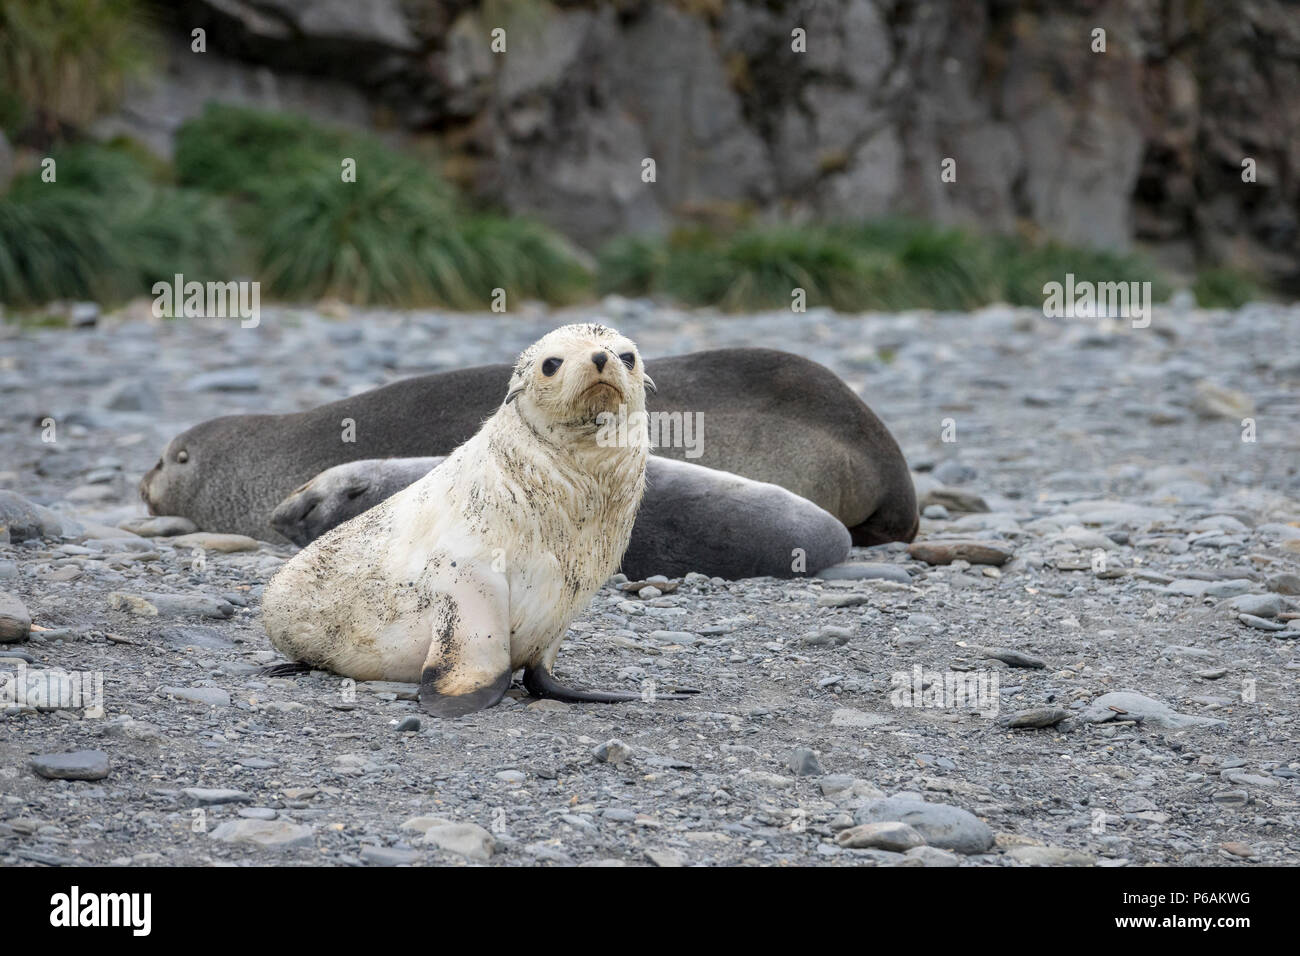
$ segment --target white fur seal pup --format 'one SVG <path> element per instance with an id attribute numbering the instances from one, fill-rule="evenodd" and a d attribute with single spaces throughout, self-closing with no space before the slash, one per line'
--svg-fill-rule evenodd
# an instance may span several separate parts
<path id="1" fill-rule="evenodd" d="M 645 486 L 648 435 L 617 445 L 597 441 L 597 415 L 623 406 L 644 411 L 647 378 L 635 344 L 615 331 L 599 325 L 569 325 L 551 332 L 519 355 L 503 403 L 474 436 L 425 477 L 313 542 L 285 565 L 268 584 L 263 597 L 263 620 L 272 644 L 289 658 L 362 680 L 419 681 L 421 710 L 435 716 L 459 716 L 494 705 L 506 693 L 514 670 L 525 668 L 525 685 L 533 694 L 577 701 L 633 700 L 636 694 L 577 690 L 557 683 L 550 672 L 567 627 L 617 566 L 626 548 Z"/>

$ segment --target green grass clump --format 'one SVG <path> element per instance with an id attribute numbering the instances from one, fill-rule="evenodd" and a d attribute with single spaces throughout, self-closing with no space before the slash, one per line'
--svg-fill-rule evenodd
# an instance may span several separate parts
<path id="1" fill-rule="evenodd" d="M 219 199 L 189 190 L 160 187 L 152 191 L 132 208 L 123 212 L 117 220 L 116 236 L 128 252 L 130 269 L 122 273 L 121 298 L 146 292 L 159 280 L 170 281 L 176 272 L 184 275 L 186 281 L 228 281 L 245 272 L 245 255 L 232 218 L 226 205 Z"/>
<path id="2" fill-rule="evenodd" d="M 504 288 L 511 302 L 532 298 L 556 304 L 571 304 L 590 294 L 593 277 L 566 240 L 544 225 L 530 220 L 481 213 L 459 221 L 459 234 L 472 254 L 472 266 L 466 271 L 465 282 L 476 300 L 487 301 L 496 287 Z"/>
<path id="3" fill-rule="evenodd" d="M 1260 288 L 1251 276 L 1238 270 L 1223 267 L 1204 270 L 1198 274 L 1193 286 L 1193 291 L 1198 305 L 1203 308 L 1223 308 L 1234 309 L 1260 297 Z"/>
<path id="4" fill-rule="evenodd" d="M 417 264 L 417 245 L 446 218 L 440 209 L 432 208 L 420 192 L 406 189 L 400 178 L 376 176 L 373 172 L 350 185 L 309 177 L 297 178 L 265 196 L 245 215 L 245 221 L 261 219 L 264 223 L 258 255 L 259 273 L 273 295 L 288 298 L 335 296 L 351 302 L 411 305 L 427 300 L 432 285 Z"/>
<path id="5" fill-rule="evenodd" d="M 0 122 L 11 131 L 27 126 L 48 129 L 66 125 L 82 127 L 116 102 L 129 78 L 146 70 L 156 48 L 148 33 L 144 3 L 139 0 L 0 0 Z"/>
<path id="6" fill-rule="evenodd" d="M 256 201 L 274 198 L 306 181 L 357 186 L 372 178 L 402 180 L 406 188 L 445 215 L 452 211 L 456 201 L 453 189 L 419 158 L 391 148 L 376 137 L 359 131 L 324 126 L 295 115 L 263 112 L 235 106 L 210 104 L 201 115 L 183 124 L 177 134 L 175 160 L 178 183 L 218 193 L 249 197 Z M 357 183 L 342 182 L 343 159 L 355 160 Z"/>
<path id="7" fill-rule="evenodd" d="M 966 310 L 995 301 L 1001 295 L 1000 278 L 987 243 L 958 230 L 899 220 L 884 220 L 849 226 L 836 226 L 833 231 L 837 238 L 847 243 L 862 257 L 863 267 L 873 278 L 869 300 L 873 309 L 902 309 L 920 306 L 944 310 Z"/>
<path id="8" fill-rule="evenodd" d="M 188 280 L 228 279 L 248 268 L 274 298 L 297 300 L 336 297 L 354 303 L 409 307 L 435 305 L 474 310 L 492 304 L 496 289 L 505 290 L 507 307 L 527 298 L 567 304 L 589 292 L 591 275 L 573 249 L 557 234 L 535 222 L 471 212 L 459 202 L 453 189 L 417 157 L 393 151 L 372 136 L 319 126 L 302 119 L 216 105 L 180 130 L 175 172 L 123 144 L 70 146 L 55 153 L 56 183 L 42 183 L 38 171 L 19 178 L 0 202 L 0 300 L 23 307 L 59 298 L 91 298 L 109 302 L 149 292 L 153 283 L 179 272 Z M 343 181 L 343 158 L 356 160 L 356 181 Z"/>
<path id="9" fill-rule="evenodd" d="M 602 295 L 614 293 L 630 296 L 648 296 L 660 290 L 669 257 L 667 246 L 659 238 L 642 235 L 625 235 L 612 240 L 600 250 L 597 259 L 596 283 L 598 292 Z"/>
<path id="10" fill-rule="evenodd" d="M 701 229 L 681 229 L 662 239 L 640 236 L 620 237 L 603 248 L 598 257 L 598 291 L 635 296 L 665 294 L 691 305 L 710 305 L 733 311 L 790 307 L 794 288 L 804 289 L 807 305 L 849 309 L 868 295 L 871 284 L 878 279 L 858 252 L 823 229 L 775 228 L 747 228 L 725 235 Z"/>
<path id="11" fill-rule="evenodd" d="M 101 207 L 90 197 L 79 194 L 56 194 L 26 202 L 0 200 L 0 301 L 19 307 L 29 307 L 57 299 L 108 299 L 114 297 L 117 288 L 113 276 L 126 267 L 111 230 L 97 215 Z"/>
<path id="12" fill-rule="evenodd" d="M 599 289 L 629 295 L 662 294 L 692 305 L 713 305 L 732 312 L 789 307 L 793 288 L 805 289 L 807 305 L 853 311 L 910 309 L 968 310 L 1001 300 L 1015 305 L 1042 305 L 1044 284 L 1073 272 L 1077 281 L 1151 281 L 1154 298 L 1166 298 L 1169 290 L 1160 275 L 1139 257 L 1051 244 L 1035 245 L 1020 239 L 981 239 L 959 230 L 897 220 L 804 227 L 784 226 L 747 227 L 725 234 L 680 231 L 663 238 L 622 238 L 608 245 L 599 255 Z"/>
<path id="13" fill-rule="evenodd" d="M 201 116 L 184 125 L 178 135 L 176 163 L 180 183 L 238 197 L 241 226 L 253 245 L 258 274 L 276 297 L 298 299 L 330 296 L 361 304 L 408 306 L 439 305 L 473 310 L 490 304 L 495 288 L 506 289 L 507 304 L 525 298 L 570 302 L 590 285 L 587 271 L 559 236 L 530 221 L 471 214 L 435 170 L 416 156 L 394 151 L 369 134 L 321 126 L 305 119 L 226 106 L 210 106 Z M 355 160 L 356 181 L 343 181 L 343 159 Z"/>
<path id="14" fill-rule="evenodd" d="M 995 244 L 1002 280 L 1002 298 L 1013 305 L 1041 305 L 1044 299 L 1043 286 L 1050 281 L 1064 283 L 1067 273 L 1073 273 L 1076 284 L 1084 280 L 1096 283 L 1150 281 L 1153 300 L 1166 300 L 1171 292 L 1169 282 L 1140 255 L 1068 246 L 1053 242 L 1035 245 L 1021 240 L 1001 240 Z"/>
<path id="15" fill-rule="evenodd" d="M 178 189 L 156 179 L 156 169 L 125 148 L 84 144 L 55 151 L 55 182 L 43 182 L 39 169 L 15 179 L 8 194 L 0 199 L 0 301 L 24 308 L 59 299 L 92 299 L 107 303 L 150 293 L 152 284 L 180 272 L 198 281 L 229 276 L 238 255 L 232 220 L 221 204 L 206 195 Z"/>
<path id="16" fill-rule="evenodd" d="M 699 232 L 680 233 L 672 242 L 663 282 L 685 301 L 695 304 L 712 304 L 729 311 L 756 308 L 790 307 L 793 288 L 804 288 L 809 306 L 825 305 L 845 309 L 864 295 L 866 278 L 854 250 L 823 231 L 789 228 L 746 229 L 722 238 Z"/>
<path id="17" fill-rule="evenodd" d="M 556 234 L 530 221 L 480 216 L 449 215 L 433 198 L 398 175 L 373 173 L 347 185 L 301 178 L 286 189 L 263 197 L 255 206 L 255 216 L 266 218 L 258 253 L 259 271 L 274 296 L 295 299 L 331 296 L 358 303 L 397 306 L 441 305 L 465 310 L 489 306 L 496 288 L 505 289 L 507 305 L 529 297 L 554 302 L 572 302 L 588 285 L 589 275 Z"/>

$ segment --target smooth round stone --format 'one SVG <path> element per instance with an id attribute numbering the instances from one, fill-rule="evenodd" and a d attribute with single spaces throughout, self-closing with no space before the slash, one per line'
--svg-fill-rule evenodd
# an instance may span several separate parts
<path id="1" fill-rule="evenodd" d="M 956 460 L 950 459 L 939 464 L 932 472 L 934 478 L 945 485 L 959 485 L 973 480 L 978 477 L 978 472 L 972 465 Z"/>
<path id="2" fill-rule="evenodd" d="M 266 807 L 248 807 L 237 810 L 239 816 L 244 818 L 258 820 L 273 820 L 278 816 L 278 812 L 274 809 Z"/>
<path id="3" fill-rule="evenodd" d="M 814 752 L 810 748 L 801 747 L 795 749 L 789 761 L 789 769 L 797 776 L 820 776 L 823 772 Z"/>
<path id="4" fill-rule="evenodd" d="M 1238 615 L 1238 620 L 1242 623 L 1253 628 L 1266 631 L 1280 631 L 1286 629 L 1286 625 L 1280 622 L 1271 620 L 1247 613 L 1242 613 Z"/>
<path id="5" fill-rule="evenodd" d="M 38 775 L 47 779 L 76 780 L 99 780 L 108 776 L 110 768 L 108 756 L 102 751 L 79 751 L 70 753 L 37 755 L 31 759 L 30 766 Z"/>
<path id="6" fill-rule="evenodd" d="M 906 584 L 911 584 L 911 577 L 905 568 L 895 564 L 864 562 L 846 562 L 825 568 L 817 572 L 816 577 L 825 580 L 841 580 L 845 581 L 862 580 L 886 580 Z"/>
<path id="7" fill-rule="evenodd" d="M 893 822 L 905 823 L 916 829 L 929 845 L 968 854 L 988 852 L 994 842 L 994 835 L 988 825 L 964 809 L 944 804 L 932 803 L 899 795 L 870 801 L 857 811 L 855 818 L 858 824 Z"/>

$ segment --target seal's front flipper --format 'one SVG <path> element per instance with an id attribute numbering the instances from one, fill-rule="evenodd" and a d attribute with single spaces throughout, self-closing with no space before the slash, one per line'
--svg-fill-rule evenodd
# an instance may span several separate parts
<path id="1" fill-rule="evenodd" d="M 640 701 L 652 702 L 656 700 L 684 700 L 699 691 L 691 689 L 679 689 L 674 692 L 647 694 L 642 694 L 623 691 L 601 691 L 570 687 L 560 682 L 544 667 L 528 667 L 524 674 L 524 686 L 533 697 L 547 698 L 576 703 L 586 702 L 609 703 Z"/>
<path id="2" fill-rule="evenodd" d="M 431 608 L 432 638 L 421 676 L 419 698 L 421 710 L 434 717 L 458 717 L 492 706 L 501 700 L 511 683 L 508 587 L 504 575 L 485 567 L 465 568 L 451 586 L 435 595 Z"/>
<path id="3" fill-rule="evenodd" d="M 446 718 L 463 716 L 493 706 L 501 700 L 510 685 L 511 672 L 506 670 L 493 681 L 474 689 L 461 693 L 451 694 L 438 691 L 436 673 L 433 669 L 425 669 L 421 682 L 419 696 L 420 709 L 429 716 Z"/>

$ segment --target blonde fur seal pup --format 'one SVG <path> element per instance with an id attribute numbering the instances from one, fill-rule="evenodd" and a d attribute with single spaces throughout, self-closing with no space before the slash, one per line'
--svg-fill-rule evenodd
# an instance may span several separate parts
<path id="1" fill-rule="evenodd" d="M 268 584 L 263 597 L 263 620 L 272 644 L 289 658 L 361 680 L 383 679 L 419 683 L 421 709 L 435 716 L 458 716 L 488 707 L 501 700 L 516 669 L 525 668 L 525 686 L 534 694 L 572 700 L 608 701 L 638 699 L 635 694 L 578 690 L 557 683 L 550 672 L 567 627 L 620 563 L 644 490 L 649 435 L 618 445 L 597 442 L 597 415 L 624 405 L 631 411 L 644 411 L 647 378 L 635 344 L 614 330 L 598 325 L 569 325 L 551 332 L 519 355 L 503 403 L 474 436 L 425 477 L 316 540 L 287 563 Z"/>

